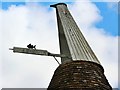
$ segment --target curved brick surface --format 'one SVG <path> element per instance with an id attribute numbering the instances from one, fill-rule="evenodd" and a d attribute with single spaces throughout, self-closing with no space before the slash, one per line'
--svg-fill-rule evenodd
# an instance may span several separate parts
<path id="1" fill-rule="evenodd" d="M 104 74 L 104 71 L 101 65 L 97 64 L 93 62 L 85 61 L 73 61 L 68 63 L 62 64 L 55 70 L 55 71 L 52 79 L 48 87 L 48 90 L 52 90 L 53 88 L 58 90 L 62 90 L 66 88 L 68 90 L 68 88 L 71 88 L 72 90 L 76 89 L 81 90 L 87 90 L 85 89 L 90 90 L 112 90 L 112 89 L 106 78 Z"/>

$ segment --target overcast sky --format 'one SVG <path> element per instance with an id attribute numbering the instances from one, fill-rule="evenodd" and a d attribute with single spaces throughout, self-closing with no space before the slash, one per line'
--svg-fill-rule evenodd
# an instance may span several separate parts
<path id="1" fill-rule="evenodd" d="M 2 28 L 0 28 L 0 38 L 1 42 L 0 43 L 0 47 L 2 52 L 0 52 L 1 57 L 0 58 L 0 63 L 3 63 L 2 64 L 0 68 L 0 74 L 1 76 L 0 81 L 3 80 L 0 83 L 0 87 L 7 88 L 47 88 L 49 84 L 55 70 L 58 66 L 57 62 L 55 61 L 53 57 L 49 57 L 33 55 L 14 53 L 8 49 L 14 47 L 12 46 L 21 47 L 25 47 L 30 43 L 37 46 L 35 47 L 39 49 L 44 49 L 49 51 L 53 53 L 59 53 L 59 45 L 57 27 L 56 13 L 54 8 L 52 8 L 48 7 L 52 4 L 56 4 L 55 3 L 49 2 L 44 3 L 42 2 L 36 2 L 32 3 L 28 2 L 19 2 L 15 3 L 5 2 L 3 4 L 2 2 L 2 7 L 0 10 L 0 24 Z M 67 2 L 68 6 L 68 8 L 81 30 L 90 45 L 98 58 L 100 61 L 105 71 L 105 74 L 109 82 L 113 88 L 117 88 L 118 86 L 118 27 L 117 29 L 118 25 L 117 18 L 118 20 L 117 4 L 119 3 L 111 2 L 103 2 L 105 3 L 97 2 L 92 2 L 88 0 L 85 1 L 87 2 Z M 61 60 L 58 57 L 59 61 Z"/>

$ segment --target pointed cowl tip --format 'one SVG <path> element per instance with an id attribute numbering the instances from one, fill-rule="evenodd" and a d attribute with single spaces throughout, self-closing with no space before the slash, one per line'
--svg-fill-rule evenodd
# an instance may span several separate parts
<path id="1" fill-rule="evenodd" d="M 63 5 L 67 6 L 67 4 L 63 3 L 59 3 L 55 4 L 49 6 L 51 7 L 55 7 L 55 9 L 57 5 Z"/>

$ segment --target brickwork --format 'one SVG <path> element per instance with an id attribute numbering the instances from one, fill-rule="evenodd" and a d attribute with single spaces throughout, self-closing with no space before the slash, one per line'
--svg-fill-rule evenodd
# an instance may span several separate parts
<path id="1" fill-rule="evenodd" d="M 61 64 L 55 71 L 51 81 L 48 87 L 48 90 L 53 90 L 51 89 L 59 90 L 63 90 L 67 89 L 68 90 L 68 88 L 74 90 L 78 89 L 79 90 L 87 90 L 85 89 L 90 90 L 112 90 L 112 89 L 106 78 L 104 74 L 104 70 L 103 70 L 102 66 L 96 63 L 87 61 L 71 61 L 73 62 L 64 63 L 66 64 Z"/>

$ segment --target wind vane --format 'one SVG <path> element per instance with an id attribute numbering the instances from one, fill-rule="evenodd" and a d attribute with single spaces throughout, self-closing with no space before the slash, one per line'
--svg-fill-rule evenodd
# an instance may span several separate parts
<path id="1" fill-rule="evenodd" d="M 36 49 L 35 46 L 34 46 L 30 44 L 28 44 L 32 46 L 29 47 L 27 44 L 28 48 L 17 47 L 9 48 L 9 50 L 13 50 L 14 53 L 18 53 L 31 54 L 36 55 L 49 56 L 53 56 L 55 60 L 56 60 L 58 64 L 60 64 L 58 60 L 57 61 L 56 57 L 65 57 L 70 58 L 62 54 L 57 54 L 51 53 L 46 50 Z"/>

